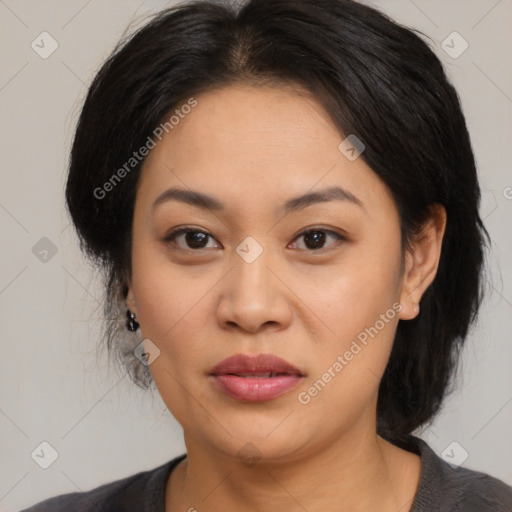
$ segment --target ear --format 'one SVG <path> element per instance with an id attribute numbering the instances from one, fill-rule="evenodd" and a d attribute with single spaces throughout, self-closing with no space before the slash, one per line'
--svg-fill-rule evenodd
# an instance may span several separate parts
<path id="1" fill-rule="evenodd" d="M 419 303 L 425 291 L 435 278 L 440 258 L 442 243 L 446 225 L 446 212 L 444 207 L 438 203 L 431 207 L 429 216 L 423 225 L 420 232 L 415 236 L 410 248 L 405 255 L 405 264 L 400 301 L 403 307 L 398 318 L 405 320 L 414 319 L 419 313 Z"/>
<path id="2" fill-rule="evenodd" d="M 127 282 L 128 292 L 125 301 L 127 307 L 130 311 L 136 315 L 138 314 L 135 297 L 134 295 L 133 288 L 132 284 L 130 279 L 128 277 Z"/>

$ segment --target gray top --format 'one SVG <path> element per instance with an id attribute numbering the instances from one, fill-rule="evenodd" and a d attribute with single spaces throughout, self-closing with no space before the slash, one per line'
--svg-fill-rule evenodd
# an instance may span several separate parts
<path id="1" fill-rule="evenodd" d="M 512 487 L 489 475 L 460 467 L 454 468 L 435 454 L 431 448 L 422 440 L 413 436 L 407 436 L 401 447 L 417 454 L 421 457 L 421 473 L 419 486 L 410 512 L 512 512 Z M 21 512 L 124 512 L 165 512 L 165 488 L 168 477 L 175 466 L 185 458 L 185 453 L 154 469 L 138 473 L 128 477 L 105 484 L 83 493 L 79 492 L 69 493 L 49 498 Z"/>

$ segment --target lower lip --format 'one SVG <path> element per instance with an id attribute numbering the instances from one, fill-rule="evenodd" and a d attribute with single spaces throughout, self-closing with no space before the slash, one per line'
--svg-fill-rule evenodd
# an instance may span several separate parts
<path id="1" fill-rule="evenodd" d="M 303 377 L 296 375 L 290 375 L 271 377 L 243 377 L 231 375 L 215 375 L 211 377 L 220 390 L 232 397 L 239 400 L 257 402 L 271 400 L 285 393 L 296 386 L 301 381 Z"/>

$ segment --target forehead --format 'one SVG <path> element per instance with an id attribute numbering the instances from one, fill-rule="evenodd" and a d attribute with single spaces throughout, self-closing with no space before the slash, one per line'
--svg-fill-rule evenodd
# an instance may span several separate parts
<path id="1" fill-rule="evenodd" d="M 276 204 L 306 192 L 338 185 L 365 202 L 389 202 L 390 196 L 384 184 L 360 157 L 351 162 L 338 148 L 345 137 L 318 101 L 308 92 L 290 86 L 276 87 L 260 87 L 234 85 L 202 93 L 194 98 L 198 104 L 187 114 L 182 114 L 173 127 L 151 151 L 145 161 L 139 186 L 147 199 L 154 199 L 169 187 L 189 188 L 210 193 L 238 210 L 256 203 Z"/>

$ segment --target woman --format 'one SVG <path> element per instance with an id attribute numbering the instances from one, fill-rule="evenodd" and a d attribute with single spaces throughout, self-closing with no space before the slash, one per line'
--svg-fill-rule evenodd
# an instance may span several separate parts
<path id="1" fill-rule="evenodd" d="M 120 358 L 135 382 L 144 387 L 154 383 L 170 411 L 183 427 L 187 453 L 157 468 L 88 491 L 51 498 L 26 510 L 269 511 L 506 511 L 512 506 L 512 488 L 492 476 L 447 464 L 411 432 L 428 423 L 439 410 L 454 370 L 455 360 L 481 303 L 483 253 L 488 236 L 478 213 L 480 193 L 469 136 L 456 93 L 433 52 L 418 36 L 371 8 L 348 0 L 251 0 L 241 5 L 204 1 L 180 4 L 163 12 L 115 50 L 94 79 L 82 110 L 73 145 L 66 191 L 67 205 L 85 252 L 106 272 L 106 324 L 109 350 Z M 119 331 L 120 320 L 144 342 L 133 346 Z"/>

